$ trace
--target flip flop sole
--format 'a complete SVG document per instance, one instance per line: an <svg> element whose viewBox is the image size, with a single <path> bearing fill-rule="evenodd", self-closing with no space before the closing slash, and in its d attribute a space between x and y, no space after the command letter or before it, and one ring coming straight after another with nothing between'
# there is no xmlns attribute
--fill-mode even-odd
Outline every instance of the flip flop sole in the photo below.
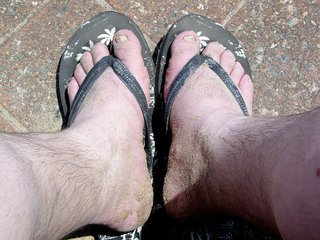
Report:
<svg viewBox="0 0 320 240"><path fill-rule="evenodd" d="M65 123L70 108L66 89L69 82L72 77L77 64L80 57L86 50L90 50L93 44L100 42L104 42L108 46L112 55L112 47L111 43L113 37L116 32L122 29L129 29L136 35L140 42L142 48L141 53L151 81L153 82L155 74L154 68L154 64L150 50L146 41L142 33L133 20L123 14L111 11L108 11L97 15L83 24L81 26L74 34L69 41L63 53L59 63L57 78L57 90L60 109Z"/></svg>

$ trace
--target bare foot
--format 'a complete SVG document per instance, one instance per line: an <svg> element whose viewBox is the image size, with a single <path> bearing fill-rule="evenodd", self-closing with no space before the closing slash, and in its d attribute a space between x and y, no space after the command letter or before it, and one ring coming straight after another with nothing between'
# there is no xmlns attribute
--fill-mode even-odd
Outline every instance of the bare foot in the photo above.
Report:
<svg viewBox="0 0 320 240"><path fill-rule="evenodd" d="M152 191L151 182L146 163L146 156L143 146L143 134L144 122L141 110L134 96L118 78L111 68L108 68L101 76L83 103L81 110L71 127L67 131L71 132L73 137L85 145L97 167L95 180L102 182L92 184L101 186L97 191L101 191L101 198L97 199L94 207L96 212L95 223L105 224L114 229L121 231L131 230L143 224L147 219L150 213L152 204ZM141 55L141 47L139 41L130 30L121 30L115 36L113 45L115 56L123 62L135 77L143 89L148 101L150 80ZM70 102L72 102L80 86L91 69L100 59L110 54L105 44L97 43L90 52L86 52L82 57L74 72L74 76L68 87Z"/></svg>
<svg viewBox="0 0 320 240"><path fill-rule="evenodd" d="M178 219L184 219L191 215L196 215L219 210L219 197L215 196L217 192L215 186L215 177L211 175L215 162L219 160L221 137L228 132L230 125L234 125L245 118L232 95L215 73L206 66L201 66L188 80L175 99L170 117L170 127L172 131L172 141L169 155L167 175L164 186L164 199L167 212L172 216ZM227 50L219 43L212 42L208 44L201 54L209 56L219 63L230 75L242 94L250 114L252 114L252 106L253 86L250 77L244 73L242 66L237 62L231 51ZM164 95L166 97L171 84L175 77L185 64L195 55L199 53L199 38L193 31L187 31L178 35L171 48L171 57L166 75ZM215 142L215 146L207 147L208 138ZM208 159L208 151L213 151L214 159ZM207 206L211 206L209 210Z"/></svg>

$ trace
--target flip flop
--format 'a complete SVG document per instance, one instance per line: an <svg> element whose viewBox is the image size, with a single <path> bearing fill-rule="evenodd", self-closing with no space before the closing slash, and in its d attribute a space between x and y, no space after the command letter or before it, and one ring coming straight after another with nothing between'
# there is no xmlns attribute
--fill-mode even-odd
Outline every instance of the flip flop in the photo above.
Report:
<svg viewBox="0 0 320 240"><path fill-rule="evenodd" d="M108 67L112 67L114 71L122 82L127 86L134 96L139 104L143 114L145 125L144 133L145 141L145 150L147 154L147 163L151 174L152 162L150 136L150 120L147 101L142 89L137 81L124 64L113 55L112 46L112 40L115 33L122 29L129 29L136 35L140 42L142 48L141 53L143 57L144 63L148 71L151 81L154 81L154 64L150 50L146 41L142 33L136 24L128 17L122 14L112 11L108 11L97 15L90 20L86 22L76 31L67 44L60 60L57 76L57 91L60 108L64 124L63 127L68 127L72 124L78 113L82 103L99 77ZM82 55L86 51L90 51L93 45L98 42L104 42L108 47L110 52L110 56L104 57L91 69L77 93L71 107L69 104L67 91L67 86Z"/></svg>
<svg viewBox="0 0 320 240"><path fill-rule="evenodd" d="M155 54L156 62L156 74L155 85L156 101L160 102L162 114L165 126L164 126L166 134L169 129L169 118L171 109L175 98L181 88L185 83L190 75L192 75L202 64L206 63L220 78L233 95L244 115L248 115L248 111L244 100L239 90L225 70L215 61L209 57L201 55L196 55L184 66L171 85L168 95L166 103L163 98L163 89L165 74L170 56L170 48L177 35L183 31L192 30L197 33L200 39L200 51L210 42L218 42L231 51L235 56L236 60L243 66L245 73L251 76L251 72L248 61L241 46L234 36L220 24L206 17L192 14L183 17L174 24L169 30L160 43Z"/></svg>
<svg viewBox="0 0 320 240"><path fill-rule="evenodd" d="M191 59L182 69L173 82L169 90L167 99L165 102L163 91L164 87L165 75L171 55L170 50L172 44L178 34L184 31L192 30L197 33L200 39L200 50L202 51L209 42L218 42L231 51L235 56L236 60L241 64L244 69L245 73L251 77L251 72L248 61L241 46L234 36L220 24L206 17L198 15L187 15L178 20L169 30L158 44L154 53L154 57L156 64L155 93L155 107L153 115L153 131L155 136L157 156L155 158L153 174L154 178L155 211L157 211L157 215L153 220L153 225L158 226L162 222L168 222L169 218L164 209L163 196L163 186L167 168L168 157L171 141L171 132L169 126L169 119L172 106L176 96L190 76L203 64L207 64L220 78L233 95L244 115L249 115L245 102L239 90L225 70L215 61L212 58L198 54ZM215 228L219 229L220 224L223 229L223 222L216 224ZM169 225L167 231L171 232ZM205 234L206 238L210 234ZM208 230L203 230L207 233Z"/></svg>
<svg viewBox="0 0 320 240"><path fill-rule="evenodd" d="M137 81L124 64L113 55L112 46L112 40L115 33L122 29L129 29L136 35L140 42L141 46L141 53L151 81L150 85L154 85L154 79L155 73L154 64L150 50L146 41L141 31L132 19L122 14L112 11L108 11L97 15L83 24L74 34L69 41L61 57L57 73L57 92L59 105L63 120L63 128L70 127L79 112L81 105L101 74L110 66L124 84L125 84L135 97L140 107L143 114L145 124L144 133L145 150L147 155L147 163L150 175L152 175L152 153L150 137L151 127L150 107L148 106L146 98L142 89ZM87 75L83 83L80 87L71 106L68 101L67 86L82 55L86 51L90 51L93 45L99 42L104 42L108 47L110 52L110 56L102 58L91 70ZM136 230L120 236L99 236L105 239L123 239L128 237L137 238L141 234Z"/></svg>

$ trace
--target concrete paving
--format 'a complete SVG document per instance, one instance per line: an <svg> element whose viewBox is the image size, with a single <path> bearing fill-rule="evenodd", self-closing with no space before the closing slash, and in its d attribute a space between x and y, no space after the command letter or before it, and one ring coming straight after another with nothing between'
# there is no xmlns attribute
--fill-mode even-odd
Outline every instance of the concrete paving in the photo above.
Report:
<svg viewBox="0 0 320 240"><path fill-rule="evenodd" d="M2 0L0 6L0 130L12 132L55 131L60 130L61 124L60 115L56 98L56 71L59 58L67 41L80 24L102 11L115 10L126 14L136 21L150 40L152 49L172 23L183 15L190 13L196 13L208 16L224 25L235 34L245 49L251 65L255 87L254 113L258 116L281 116L310 110L320 105L320 67L320 30L319 1L295 1L291 0L271 1L264 0L258 1L233 0L225 1L192 0L184 1L148 1L84 0L54 1L46 0L38 1Z"/></svg>

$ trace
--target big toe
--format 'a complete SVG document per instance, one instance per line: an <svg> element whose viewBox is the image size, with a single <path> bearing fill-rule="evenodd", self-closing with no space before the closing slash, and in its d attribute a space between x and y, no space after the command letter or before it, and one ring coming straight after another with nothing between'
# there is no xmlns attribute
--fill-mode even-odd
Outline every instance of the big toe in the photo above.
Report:
<svg viewBox="0 0 320 240"><path fill-rule="evenodd" d="M125 65L134 76L139 83L145 94L149 103L149 97L150 81L147 69L145 66L143 58L141 52L141 45L139 40L132 31L124 29L118 31L115 35L113 41L114 53L117 58Z"/></svg>
<svg viewBox="0 0 320 240"><path fill-rule="evenodd" d="M171 49L171 57L169 61L169 65L166 74L166 80L164 86L164 98L166 99L171 85L173 81L178 74L186 63L200 51L200 42L199 38L195 32L191 31L184 31L177 36L172 44Z"/></svg>

